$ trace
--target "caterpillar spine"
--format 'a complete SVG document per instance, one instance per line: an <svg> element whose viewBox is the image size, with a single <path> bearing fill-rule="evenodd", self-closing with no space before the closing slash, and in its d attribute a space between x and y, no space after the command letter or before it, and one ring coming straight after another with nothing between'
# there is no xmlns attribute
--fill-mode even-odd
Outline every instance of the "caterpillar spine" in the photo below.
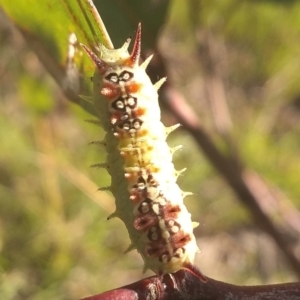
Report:
<svg viewBox="0 0 300 300"><path fill-rule="evenodd" d="M191 216L183 202L183 198L187 193L182 192L176 182L177 178L184 170L176 171L172 162L172 154L182 146L170 149L166 141L167 135L180 125L175 125L166 129L160 120L160 109L158 103L158 90L164 82L165 78L160 79L154 86L145 71L152 57L148 57L140 66L139 61L141 49L141 27L139 23L132 52L128 54L129 38L120 49L109 50L100 45L100 57L81 43L82 46L97 68L93 79L95 105L99 111L101 122L107 133L104 141L107 152L107 162L95 166L109 166L107 170L111 176L111 184L109 188L115 197L116 205L116 210L109 218L116 216L123 220L128 230L131 241L128 251L135 249L141 254L145 264L144 269L151 269L158 274L172 273L193 263L195 255L198 249L193 231L195 224L191 220Z"/></svg>

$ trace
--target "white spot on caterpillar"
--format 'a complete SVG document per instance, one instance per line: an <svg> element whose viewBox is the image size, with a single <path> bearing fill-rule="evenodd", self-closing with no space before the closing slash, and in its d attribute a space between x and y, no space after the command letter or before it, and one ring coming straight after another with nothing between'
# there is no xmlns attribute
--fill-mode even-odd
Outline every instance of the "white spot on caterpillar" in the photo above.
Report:
<svg viewBox="0 0 300 300"><path fill-rule="evenodd" d="M152 207L153 212L157 215L159 215L159 205L157 204L153 204Z"/></svg>
<svg viewBox="0 0 300 300"><path fill-rule="evenodd" d="M177 226L172 226L171 228L171 232L174 233L180 232L179 231L179 227Z"/></svg>
<svg viewBox="0 0 300 300"><path fill-rule="evenodd" d="M145 202L142 202L141 207L141 211L142 213L146 213L150 211L149 204Z"/></svg>

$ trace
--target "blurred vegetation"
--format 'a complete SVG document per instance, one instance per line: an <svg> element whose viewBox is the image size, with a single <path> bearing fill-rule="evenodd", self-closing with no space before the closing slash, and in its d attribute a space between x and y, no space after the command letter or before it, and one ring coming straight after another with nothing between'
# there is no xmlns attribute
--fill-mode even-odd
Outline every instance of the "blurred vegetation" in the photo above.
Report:
<svg viewBox="0 0 300 300"><path fill-rule="evenodd" d="M87 143L103 138L102 129L83 122L92 115L69 102L16 30L9 23L0 13L0 273L0 299L75 299L126 284L141 278L142 262L136 253L122 254L129 242L124 225L116 219L106 223L106 216L115 209L111 196L97 191L97 187L109 185L109 178L103 170L88 169L88 165L106 160L104 151ZM115 32L113 41L117 47L132 33L139 19L148 26L145 30L147 43L153 44L160 27L159 47L165 59L170 74L168 79L184 94L217 144L226 149L214 124L213 112L206 98L203 70L197 56L196 37L207 31L217 49L217 67L225 86L227 103L233 125L231 134L240 155L248 166L258 172L279 193L286 196L296 207L300 208L300 149L300 3L296 1L225 1L175 0L170 2L154 25L155 15L139 14L139 10L129 10L130 6L115 5L123 1L112 1L115 11L109 14L102 8L107 27ZM177 168L188 167L188 171L178 180L182 189L196 193L186 201L195 221L201 222L196 231L202 253L197 258L197 264L206 275L237 284L257 284L295 280L295 276L270 238L258 230L246 211L236 200L232 192L206 160L187 133L180 129L170 137L170 145L184 144L184 149L174 157ZM62 25L48 14L47 19L55 28L55 35ZM117 35L117 29L124 27L119 15L127 17L128 26ZM174 121L167 111L163 111L164 123L169 124ZM83 71L83 78L87 82L92 73L88 68ZM20 18L29 19L30 13L25 6ZM66 33L79 29L75 26L62 30ZM68 49L59 45L59 54ZM58 59L63 63L64 55L57 54Z"/></svg>

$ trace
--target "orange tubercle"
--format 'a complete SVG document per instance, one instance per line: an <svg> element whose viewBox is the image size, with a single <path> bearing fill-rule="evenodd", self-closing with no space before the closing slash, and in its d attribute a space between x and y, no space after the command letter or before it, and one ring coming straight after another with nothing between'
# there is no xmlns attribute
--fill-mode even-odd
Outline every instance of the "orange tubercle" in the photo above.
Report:
<svg viewBox="0 0 300 300"><path fill-rule="evenodd" d="M128 94L137 93L141 88L142 86L143 85L135 82L133 82L129 84L126 87L126 93Z"/></svg>
<svg viewBox="0 0 300 300"><path fill-rule="evenodd" d="M134 111L135 117L140 117L144 115L146 110L144 109L146 108L138 108Z"/></svg>

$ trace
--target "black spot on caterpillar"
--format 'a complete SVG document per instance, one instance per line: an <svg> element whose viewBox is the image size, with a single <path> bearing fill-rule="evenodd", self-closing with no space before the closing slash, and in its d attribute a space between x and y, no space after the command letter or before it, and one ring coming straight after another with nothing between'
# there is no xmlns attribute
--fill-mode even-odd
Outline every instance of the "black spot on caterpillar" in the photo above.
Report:
<svg viewBox="0 0 300 300"><path fill-rule="evenodd" d="M198 249L193 231L195 224L191 220L191 216L182 201L186 193L182 192L176 183L179 172L175 170L172 161L172 155L179 147L170 149L166 141L168 134L179 126L178 125L166 129L160 120L160 110L157 91L166 79L164 78L153 85L145 71L152 57L151 56L139 66L139 61L141 49L141 25L139 24L132 52L128 54L129 40L119 49L110 50L100 45L100 58L83 44L82 46L96 66L96 72L93 78L95 103L99 111L102 124L107 133L104 142L106 146L108 171L112 178L110 189L116 199L116 210L110 217L119 217L126 225L131 240L131 244L128 250L136 249L141 255L145 263L145 269L149 268L158 274L172 273L193 263L195 255Z"/></svg>

